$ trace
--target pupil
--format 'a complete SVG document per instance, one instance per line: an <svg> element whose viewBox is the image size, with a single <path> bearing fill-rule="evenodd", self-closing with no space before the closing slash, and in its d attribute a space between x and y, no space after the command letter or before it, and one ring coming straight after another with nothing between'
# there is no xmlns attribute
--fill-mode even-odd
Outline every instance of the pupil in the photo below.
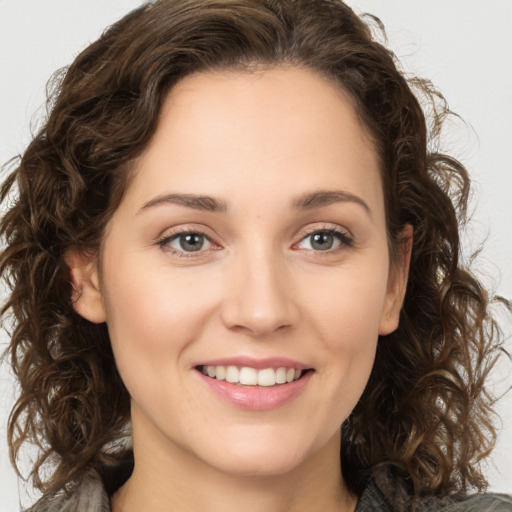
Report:
<svg viewBox="0 0 512 512"><path fill-rule="evenodd" d="M187 234L180 237L180 244L183 250L192 252L197 251L201 249L204 243L203 236L198 234Z"/></svg>
<svg viewBox="0 0 512 512"><path fill-rule="evenodd" d="M333 235L325 233L318 233L313 235L312 244L313 249L322 250L327 250L333 247Z"/></svg>

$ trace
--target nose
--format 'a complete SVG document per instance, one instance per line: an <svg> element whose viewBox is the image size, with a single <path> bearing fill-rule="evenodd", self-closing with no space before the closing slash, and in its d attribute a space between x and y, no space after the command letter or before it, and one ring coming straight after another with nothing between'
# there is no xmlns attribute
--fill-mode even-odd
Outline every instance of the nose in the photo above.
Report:
<svg viewBox="0 0 512 512"><path fill-rule="evenodd" d="M223 323L230 329L244 331L252 336L259 337L292 327L296 324L299 314L293 291L292 281L285 263L281 261L274 255L261 253L242 256L232 262L229 268L221 314Z"/></svg>

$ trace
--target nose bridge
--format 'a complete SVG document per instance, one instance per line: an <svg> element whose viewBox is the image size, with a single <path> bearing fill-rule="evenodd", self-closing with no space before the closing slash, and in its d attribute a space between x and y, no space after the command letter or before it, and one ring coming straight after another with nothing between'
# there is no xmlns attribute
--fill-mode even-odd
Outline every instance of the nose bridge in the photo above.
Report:
<svg viewBox="0 0 512 512"><path fill-rule="evenodd" d="M249 331L254 335L268 334L281 328L293 325L298 317L291 291L291 283L284 260L277 250L269 246L260 245L242 250L233 258L227 271L229 275L226 291L226 297L223 307L223 318L226 325L230 328L243 329Z"/></svg>

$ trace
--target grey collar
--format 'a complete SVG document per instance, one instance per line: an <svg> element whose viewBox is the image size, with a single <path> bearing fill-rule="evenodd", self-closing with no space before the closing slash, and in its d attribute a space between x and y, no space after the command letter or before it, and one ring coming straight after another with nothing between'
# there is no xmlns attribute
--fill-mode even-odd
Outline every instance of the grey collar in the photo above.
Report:
<svg viewBox="0 0 512 512"><path fill-rule="evenodd" d="M412 500L408 493L404 481L396 477L391 471L381 471L373 478L363 493L354 512L512 512L512 496L496 494L483 494L460 498L429 498L421 500ZM67 494L61 494L45 498L33 507L29 512L111 512L110 501L101 479L97 473L91 472L76 486Z"/></svg>

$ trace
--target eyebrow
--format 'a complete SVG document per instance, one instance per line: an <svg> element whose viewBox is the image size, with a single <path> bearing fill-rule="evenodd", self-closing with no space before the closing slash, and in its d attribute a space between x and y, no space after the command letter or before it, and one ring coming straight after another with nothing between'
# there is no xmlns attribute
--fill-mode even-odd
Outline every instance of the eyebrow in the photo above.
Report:
<svg viewBox="0 0 512 512"><path fill-rule="evenodd" d="M160 205L171 204L188 207L197 210L218 213L226 212L227 206L223 200L217 199L210 196L193 194L169 193L171 194L163 194L152 199L143 205L139 211L140 214L143 211Z"/></svg>
<svg viewBox="0 0 512 512"><path fill-rule="evenodd" d="M322 190L304 194L300 196L293 201L292 204L295 209L306 210L327 206L334 203L345 202L351 202L359 205L371 216L372 213L370 208L364 200L358 196L348 192L339 190Z"/></svg>
<svg viewBox="0 0 512 512"><path fill-rule="evenodd" d="M137 213L141 213L145 210L158 206L168 204L183 206L197 210L218 213L225 213L227 210L227 205L225 201L211 196L194 194L171 193L158 196L145 203ZM371 209L363 199L358 196L348 192L339 190L321 190L304 194L296 198L292 202L292 208L300 210L309 210L327 206L331 204L342 202L351 202L360 205L371 216Z"/></svg>

